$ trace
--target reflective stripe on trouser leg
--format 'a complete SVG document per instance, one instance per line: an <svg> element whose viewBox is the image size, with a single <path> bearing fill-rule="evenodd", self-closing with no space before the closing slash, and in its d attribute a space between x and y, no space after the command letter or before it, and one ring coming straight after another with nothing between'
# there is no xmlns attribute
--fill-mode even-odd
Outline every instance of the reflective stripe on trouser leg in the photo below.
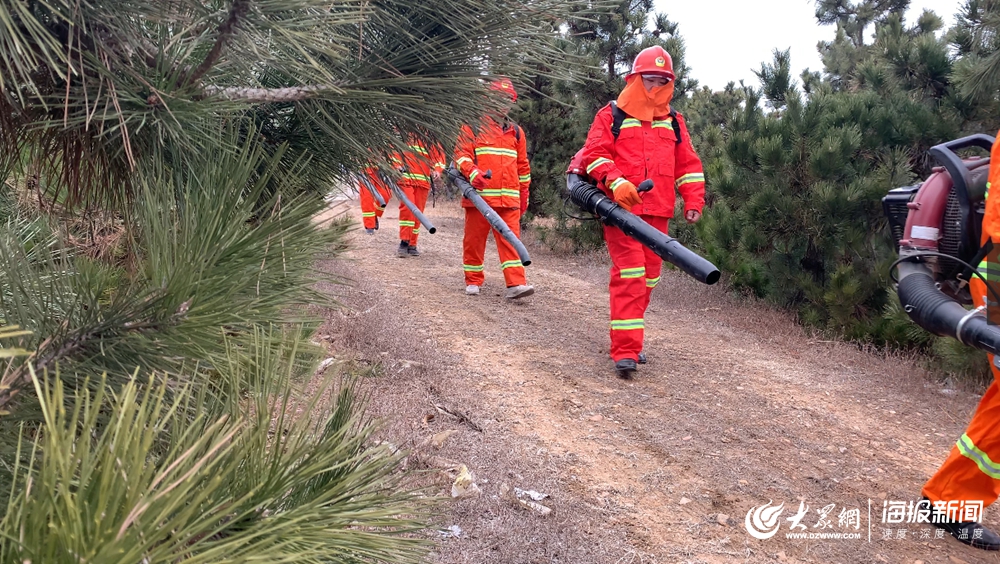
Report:
<svg viewBox="0 0 1000 564"><path fill-rule="evenodd" d="M412 230L416 225L415 217L406 205L400 200L399 207L399 237L400 241L405 241L409 242L412 236ZM414 192L412 186L404 182L397 184L403 194L412 202L414 199Z"/></svg>
<svg viewBox="0 0 1000 564"><path fill-rule="evenodd" d="M525 270L516 249L499 233L493 230L493 234L497 249L506 286L511 287L526 284ZM520 237L520 210L516 208L498 208L496 212L518 238Z"/></svg>
<svg viewBox="0 0 1000 564"><path fill-rule="evenodd" d="M369 190L363 185L359 185L360 202L362 213L362 221L365 229L374 229L376 225L376 218L381 217L381 209ZM384 194L382 194L384 198L388 197Z"/></svg>
<svg viewBox="0 0 1000 564"><path fill-rule="evenodd" d="M1000 390L996 381L1000 378L1000 369L993 365L994 355L988 353L994 380L983 396L963 436L959 437L945 461L923 487L922 493L933 501L958 501L963 500L982 501L985 507L994 502L1000 495ZM980 279L974 277L970 282L970 291L977 307L984 302L986 287Z"/></svg>
<svg viewBox="0 0 1000 564"><path fill-rule="evenodd" d="M647 298L645 259L642 245L624 234L619 228L604 225L604 237L612 262L609 284L611 322L610 327L611 354L612 360L616 361L627 358L638 360L638 353L642 351L644 336L644 311Z"/></svg>
<svg viewBox="0 0 1000 564"><path fill-rule="evenodd" d="M412 191L413 191L414 196L412 200L413 202L421 212L424 212L429 194L429 188L424 188L420 186L414 186ZM410 240L410 246L416 246L418 238L418 230L421 224L415 220L415 226L412 232Z"/></svg>
<svg viewBox="0 0 1000 564"><path fill-rule="evenodd" d="M643 246L646 275L646 294L642 309L643 313L647 310L653 289L657 286L661 278L663 263L663 259L657 255L647 247ZM639 217L656 229L664 233L668 233L668 218L644 215Z"/></svg>
<svg viewBox="0 0 1000 564"><path fill-rule="evenodd" d="M463 270L466 285L482 285L484 281L484 261L487 238L491 226L478 210L474 208L465 208L465 218L463 240Z"/></svg>

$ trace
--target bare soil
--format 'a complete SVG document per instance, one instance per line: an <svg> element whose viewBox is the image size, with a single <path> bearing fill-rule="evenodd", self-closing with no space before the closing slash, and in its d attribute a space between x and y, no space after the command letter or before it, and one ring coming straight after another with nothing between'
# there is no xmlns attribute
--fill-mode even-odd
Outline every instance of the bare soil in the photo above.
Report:
<svg viewBox="0 0 1000 564"><path fill-rule="evenodd" d="M345 307L330 311L321 332L336 357L350 359L371 375L367 382L375 392L369 412L384 419L383 439L425 455L411 457L413 466L436 468L440 494L450 498L455 471L447 462L466 464L481 493L451 500L440 527L459 526L460 534L442 534L432 558L438 563L721 563L1000 562L996 554L972 549L922 523L883 524L883 501L919 501L921 486L946 457L977 405L982 390L960 388L923 369L919 359L877 354L810 336L785 313L733 298L720 286L708 287L669 267L655 292L645 321L648 360L632 382L616 378L609 358L607 256L556 256L524 235L533 260L526 273L537 293L518 302L507 302L493 239L487 246L486 284L480 296L465 296L460 254L464 212L457 203L439 200L425 211L439 232L420 236L421 257L396 258L398 235L394 200L374 236L354 231L350 253L320 266L330 277L323 287ZM748 512L767 503L783 504L778 534L764 541L752 537L744 525ZM860 532L861 539L785 538L801 500L808 507L804 532ZM518 506L509 489L543 491L548 515ZM840 526L837 517L851 508L860 510L859 528ZM419 444L447 430L455 430L439 448ZM832 504L829 528L819 528L820 510ZM985 524L1000 531L997 513L987 507ZM360 219L355 201L340 207Z"/></svg>

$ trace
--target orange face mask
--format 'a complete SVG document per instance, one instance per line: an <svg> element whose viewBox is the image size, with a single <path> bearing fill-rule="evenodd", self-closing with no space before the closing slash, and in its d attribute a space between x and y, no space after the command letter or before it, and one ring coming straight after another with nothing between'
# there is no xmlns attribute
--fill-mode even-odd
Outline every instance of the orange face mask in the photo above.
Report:
<svg viewBox="0 0 1000 564"><path fill-rule="evenodd" d="M650 91L646 90L640 75L635 75L629 79L627 84L617 99L617 105L629 115L641 121L652 121L654 117L667 115L670 110L670 104L674 90L673 80L664 86L655 87Z"/></svg>

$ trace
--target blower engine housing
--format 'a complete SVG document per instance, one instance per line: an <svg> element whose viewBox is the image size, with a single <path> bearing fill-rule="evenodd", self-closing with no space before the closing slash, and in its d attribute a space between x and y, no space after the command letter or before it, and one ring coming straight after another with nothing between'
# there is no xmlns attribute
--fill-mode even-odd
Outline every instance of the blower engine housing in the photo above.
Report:
<svg viewBox="0 0 1000 564"><path fill-rule="evenodd" d="M930 251L943 254L971 264L981 247L982 221L985 209L985 197L990 158L972 157L963 159L955 153L963 148L978 147L990 151L995 138L981 134L968 137L933 147L929 153L939 165L933 168L931 175L921 184L893 189L882 200L883 210L899 256L903 258ZM973 304L968 285L972 273L961 262L944 257L925 256L918 259L927 265L939 290L962 305Z"/></svg>
<svg viewBox="0 0 1000 564"><path fill-rule="evenodd" d="M953 338L966 345L992 354L995 365L1000 368L1000 325L994 324L983 306L968 309L974 304L967 285L985 254L980 249L989 159L973 158L963 160L955 153L963 148L976 147L991 151L995 139L986 135L974 135L930 148L929 152L940 165L919 188L909 187L892 191L882 202L896 242L900 258L893 264L899 268L896 289L900 304L912 321L932 334ZM905 219L901 212L905 202ZM897 231L902 222L902 232Z"/></svg>

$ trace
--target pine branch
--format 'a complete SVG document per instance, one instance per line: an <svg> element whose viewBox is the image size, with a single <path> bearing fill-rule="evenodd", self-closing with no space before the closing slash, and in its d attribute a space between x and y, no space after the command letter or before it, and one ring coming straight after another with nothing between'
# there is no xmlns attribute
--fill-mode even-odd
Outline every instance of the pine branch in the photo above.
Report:
<svg viewBox="0 0 1000 564"><path fill-rule="evenodd" d="M221 55L223 48L227 42L234 34L239 21L245 16L250 4L247 0L234 0L232 4L228 17L219 27L216 41L209 53L203 61L188 78L185 83L189 84L194 83L201 79L215 64Z"/></svg>
<svg viewBox="0 0 1000 564"><path fill-rule="evenodd" d="M331 85L312 85L308 86L277 88L224 87L207 86L203 89L207 96L217 96L230 101L234 101L258 103L289 102L302 101L324 92L339 91L338 87Z"/></svg>
<svg viewBox="0 0 1000 564"><path fill-rule="evenodd" d="M166 320L152 320L122 323L120 330L116 327L105 324L88 329L77 330L75 335L68 335L56 350L50 347L55 338L51 336L40 345L37 351L28 358L26 362L0 380L0 413L13 400L21 389L31 384L31 374L29 367L33 368L36 373L52 368L55 363L63 361L75 355L94 340L117 333L119 337L127 333L164 331L167 326L175 327L181 323L190 304L190 300L184 304ZM137 304L137 314L141 314L142 307L152 301L153 295ZM60 326L60 333L69 327L69 319Z"/></svg>

